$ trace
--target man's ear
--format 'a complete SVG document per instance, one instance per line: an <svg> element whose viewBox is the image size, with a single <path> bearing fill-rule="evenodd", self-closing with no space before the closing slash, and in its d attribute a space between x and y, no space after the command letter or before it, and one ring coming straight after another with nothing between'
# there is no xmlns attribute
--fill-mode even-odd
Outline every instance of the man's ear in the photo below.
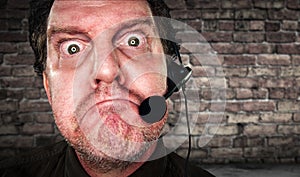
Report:
<svg viewBox="0 0 300 177"><path fill-rule="evenodd" d="M44 88L46 92L48 99L48 100L51 106L52 102L50 91L48 80L47 76L45 72L43 72L43 82Z"/></svg>

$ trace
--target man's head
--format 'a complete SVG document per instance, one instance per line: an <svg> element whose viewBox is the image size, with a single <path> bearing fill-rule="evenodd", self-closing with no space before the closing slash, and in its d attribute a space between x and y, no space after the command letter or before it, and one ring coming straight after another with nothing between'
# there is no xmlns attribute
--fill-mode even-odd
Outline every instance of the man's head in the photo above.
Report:
<svg viewBox="0 0 300 177"><path fill-rule="evenodd" d="M151 153L152 141L159 137L163 126L166 121L167 113L161 121L150 125L142 121L138 113L138 106L146 98L153 95L164 95L167 88L166 76L167 72L167 62L164 53L172 54L172 50L160 38L165 32L160 29L164 24L157 22L152 16L157 15L168 16L167 8L159 1L132 0L128 1L118 0L98 0L94 1L74 0L58 0L54 1L40 1L32 2L32 10L30 22L30 41L36 55L35 69L43 74L44 84L53 112L56 123L62 134L73 146L80 155L89 165L107 172L112 168L124 168L128 165L128 161L133 161L145 158L145 154ZM33 6L39 4L45 10Z"/></svg>
<svg viewBox="0 0 300 177"><path fill-rule="evenodd" d="M55 0L31 0L30 6L31 6L30 10L29 25L29 39L34 52L36 60L34 66L35 71L38 75L42 75L45 68L46 63L47 51L46 41L47 37L46 34L48 18L51 8ZM164 52L169 55L175 55L174 43L171 41L175 41L174 34L174 30L169 23L165 21L163 22L157 20L156 25L159 30L159 33L161 37L161 41L164 48ZM151 10L153 16L163 17L170 18L169 9L166 5L162 0L147 0ZM168 38L170 40L164 40Z"/></svg>

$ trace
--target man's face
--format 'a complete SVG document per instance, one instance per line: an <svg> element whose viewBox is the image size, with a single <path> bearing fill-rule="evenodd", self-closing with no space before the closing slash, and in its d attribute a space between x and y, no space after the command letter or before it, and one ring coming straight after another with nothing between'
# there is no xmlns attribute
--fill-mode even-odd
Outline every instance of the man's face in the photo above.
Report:
<svg viewBox="0 0 300 177"><path fill-rule="evenodd" d="M145 123L138 114L138 107L143 100L150 96L164 94L166 90L166 64L162 46L155 29L150 9L146 1L138 0L125 1L121 0L114 1L110 0L84 1L76 0L77 1L56 0L52 8L49 18L47 33L47 65L44 74L44 85L52 107L57 126L66 139L73 145L76 150L90 158L105 160L112 164L116 159L127 160L133 160L140 157L148 148L153 140L157 139L166 120L167 115L160 121L150 125Z"/></svg>

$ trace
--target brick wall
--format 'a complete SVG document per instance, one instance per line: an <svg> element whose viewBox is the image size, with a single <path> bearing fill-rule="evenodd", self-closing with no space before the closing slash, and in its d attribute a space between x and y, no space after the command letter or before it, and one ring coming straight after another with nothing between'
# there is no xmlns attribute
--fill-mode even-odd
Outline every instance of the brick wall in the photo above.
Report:
<svg viewBox="0 0 300 177"><path fill-rule="evenodd" d="M192 54L182 49L184 61L190 65L194 65L194 77L199 79L201 84L198 94L202 100L200 108L190 106L190 110L201 114L191 114L197 116L197 127L193 130L192 145L193 149L192 158L198 162L211 163L246 162L276 162L281 163L300 162L300 54L300 2L296 0L276 0L272 1L256 0L238 0L234 1L226 0L166 0L172 11L172 16L177 19L190 25L204 36L211 46L217 52L221 62L220 67L198 65L195 61L194 55L197 51ZM0 113L1 117L0 126L0 158L7 157L36 146L41 146L57 141L60 137L53 121L49 105L42 87L42 80L33 73L32 65L34 58L27 39L28 18L28 0L0 0ZM226 104L224 116L219 126L212 126L207 129L203 129L208 112L212 111L209 92L206 90L202 67L210 68L210 74L216 77L225 78L227 86L226 93ZM202 133L215 136L203 147ZM169 105L176 112L180 108L177 103L178 95L173 95L173 104ZM185 143L177 152L184 155L187 147Z"/></svg>

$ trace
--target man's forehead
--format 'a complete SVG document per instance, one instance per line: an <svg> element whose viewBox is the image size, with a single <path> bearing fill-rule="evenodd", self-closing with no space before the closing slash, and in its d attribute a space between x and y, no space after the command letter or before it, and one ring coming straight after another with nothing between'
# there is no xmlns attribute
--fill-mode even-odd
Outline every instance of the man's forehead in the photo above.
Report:
<svg viewBox="0 0 300 177"><path fill-rule="evenodd" d="M57 2L72 3L72 2L74 3L87 4L85 5L93 4L98 5L96 4L102 5L100 4L111 3L119 3L119 5L122 5L122 3L127 2L148 2L145 0L55 0L55 4Z"/></svg>
<svg viewBox="0 0 300 177"><path fill-rule="evenodd" d="M126 20L152 16L152 14L148 4L146 0L95 0L91 1L81 0L56 0L54 3L50 13L49 20L49 25L57 25L61 26L68 25L68 23L75 23L79 25L93 28L100 25L103 26L109 26L112 24L118 24Z"/></svg>

